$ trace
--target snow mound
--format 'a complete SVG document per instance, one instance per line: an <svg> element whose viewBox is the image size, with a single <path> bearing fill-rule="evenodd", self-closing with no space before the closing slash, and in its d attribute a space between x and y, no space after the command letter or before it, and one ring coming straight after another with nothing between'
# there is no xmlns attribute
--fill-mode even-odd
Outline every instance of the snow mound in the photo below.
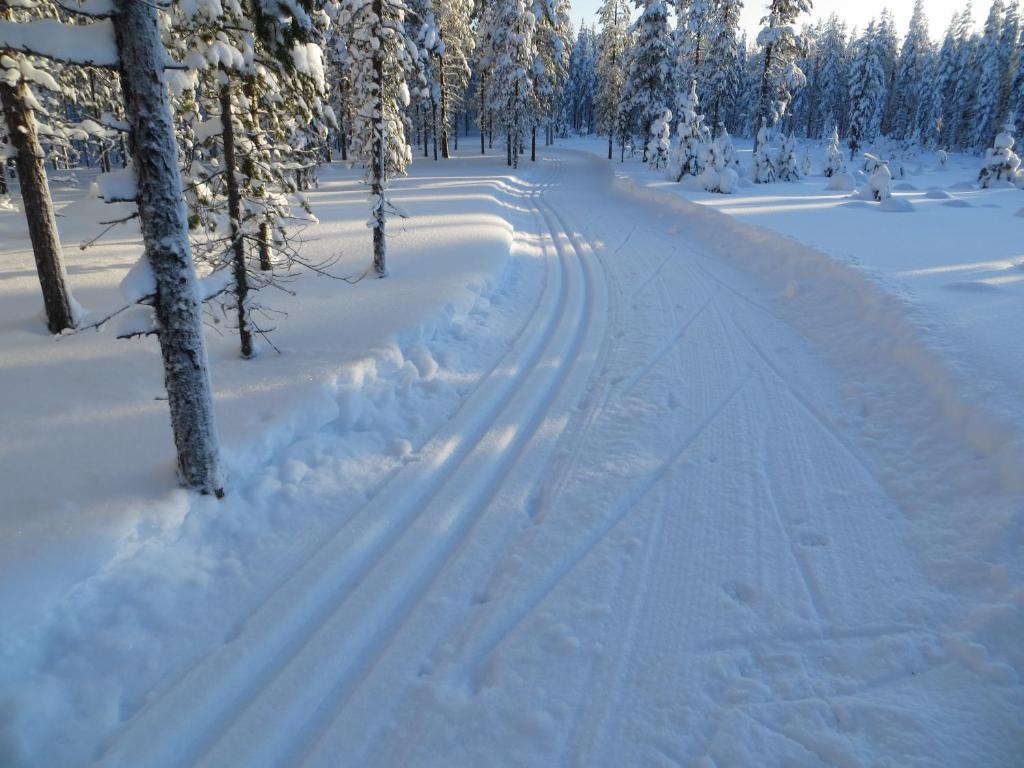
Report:
<svg viewBox="0 0 1024 768"><path fill-rule="evenodd" d="M880 202L879 210L884 212L905 213L913 212L914 208L910 201L902 198L891 197Z"/></svg>
<svg viewBox="0 0 1024 768"><path fill-rule="evenodd" d="M831 178L829 178L826 189L832 191L852 192L855 188L855 180L852 174L847 172L835 173Z"/></svg>
<svg viewBox="0 0 1024 768"><path fill-rule="evenodd" d="M948 186L947 189L951 191L973 191L977 186L971 182L958 182Z"/></svg>
<svg viewBox="0 0 1024 768"><path fill-rule="evenodd" d="M914 192L919 190L915 185L907 182L902 182L893 186L893 191L908 192Z"/></svg>
<svg viewBox="0 0 1024 768"><path fill-rule="evenodd" d="M952 199L942 203L942 205L947 207L954 208L969 208L973 207L971 203L965 200L959 199Z"/></svg>
<svg viewBox="0 0 1024 768"><path fill-rule="evenodd" d="M937 188L931 188L925 192L924 196L926 199L941 200L948 200L953 199L953 196L947 191Z"/></svg>

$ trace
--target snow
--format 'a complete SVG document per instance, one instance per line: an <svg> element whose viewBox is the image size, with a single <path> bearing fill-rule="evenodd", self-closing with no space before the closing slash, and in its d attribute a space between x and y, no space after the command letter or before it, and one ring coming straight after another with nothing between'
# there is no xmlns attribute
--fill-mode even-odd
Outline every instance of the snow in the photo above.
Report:
<svg viewBox="0 0 1024 768"><path fill-rule="evenodd" d="M0 20L0 48L8 48L29 52L61 61L100 66L117 66L119 59L112 25L109 20L101 20L82 25L69 25L48 18L26 22L15 22Z"/></svg>
<svg viewBox="0 0 1024 768"><path fill-rule="evenodd" d="M0 634L0 762L7 764L136 766L823 765L1014 765L1024 738L1021 635L1024 351L1019 346L1018 190L949 189L977 171L962 157L911 177L917 189L941 188L972 207L954 211L923 192L894 192L915 207L915 216L879 216L879 204L824 190L822 175L717 194L670 182L637 161L608 163L604 140L579 140L510 175L499 156L418 163L391 190L410 217L391 232L390 278L348 285L308 276L299 280L274 337L284 354L238 360L230 330L209 335L216 405L232 480L223 503L176 490L155 342L90 333L50 341L31 316L37 300L23 226L16 214L0 214L8 273L0 284L0 386L8 393L0 479L9 505L0 522L4 626ZM364 190L351 171L331 166L308 196L321 222L306 232L312 257L340 254L337 273L358 276L370 261ZM120 304L116 287L140 251L128 225L67 262L73 288L93 311ZM85 240L102 204L60 198L64 241ZM48 471L59 440L61 472Z"/></svg>

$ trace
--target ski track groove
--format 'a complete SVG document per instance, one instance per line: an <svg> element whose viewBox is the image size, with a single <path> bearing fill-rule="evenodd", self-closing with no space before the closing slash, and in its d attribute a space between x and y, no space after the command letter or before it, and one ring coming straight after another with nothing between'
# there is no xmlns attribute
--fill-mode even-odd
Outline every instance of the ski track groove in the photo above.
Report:
<svg viewBox="0 0 1024 768"><path fill-rule="evenodd" d="M582 322L576 324L573 347L570 353L564 356L567 362L559 370L559 374L553 383L548 395L540 405L529 429L525 431L517 452L508 463L500 479L493 484L491 495L480 504L476 518L482 516L489 505L498 494L502 485L514 471L523 450L528 445L571 377L579 357L579 352L593 323L593 303L590 298L594 292L593 281L578 248L567 249L560 243L554 227L541 206L547 206L542 194L556 185L552 182L539 192L533 199L543 223L541 228L546 230L557 256L564 261L574 261L568 256L570 252L577 257L574 262L580 266L586 300L581 311ZM421 594L427 594L432 583L465 542L470 538L467 532L445 562L439 567L423 587ZM348 694L335 703L329 722L325 722L325 728L340 716L342 710L354 691L354 685ZM360 681L366 678L371 671L374 663L380 659L389 647L387 643L381 643L371 662L362 669ZM302 758L296 762L300 764L317 748L313 739ZM400 613L403 621L413 614L415 608L411 605ZM397 636L401 625L388 634L389 640ZM482 559L489 563L496 561L496 553L491 552L492 557ZM499 537L497 544L499 548L505 539Z"/></svg>
<svg viewBox="0 0 1024 768"><path fill-rule="evenodd" d="M237 657L220 658L245 632L245 628L257 617L272 610L291 586L308 574L310 564L322 559L342 535L373 507L410 471L423 470L428 460L441 461L433 469L434 487L424 500L428 502L464 462L472 449L451 449L451 439L439 439L461 415L472 409L472 401L489 386L498 387L498 395L488 393L495 402L483 410L499 414L518 389L514 384L525 379L541 360L549 329L555 326L563 311L564 301L556 300L553 314L535 335L537 339L524 339L542 311L551 274L547 269L540 297L506 353L485 373L464 400L458 412L431 436L420 451L418 459L399 469L365 505L325 536L325 541L269 593L226 638L224 644L205 656L163 687L160 693L125 721L128 725L102 746L95 760L98 765L136 765L131 757L125 758L120 750L126 747L130 753L141 753L157 760L156 765L179 765L192 763L205 744L216 737L216 725L231 707L246 699L253 687L229 674L240 671ZM288 602L288 613L299 612L297 627L285 638L277 636L286 630L274 630L290 622L272 622L268 644L273 646L271 656L287 660L303 636L307 637L321 625L316 615L323 613L323 601L313 606L301 598ZM154 742L148 732L134 734L133 723L137 718L173 721L164 710L192 712L189 722L207 722L191 732L184 728L171 729L185 741L168 744L168 734L154 746L158 755L153 756ZM345 591L358 585L363 577L357 572L340 574L329 579L334 585L332 591ZM532 365L520 365L514 382L499 382L496 378L517 356L532 360ZM223 673L227 666L226 682L214 696L207 695L206 675ZM535 197L555 182L560 172L559 165L553 165L552 170L527 197ZM272 667L255 676L264 681L273 676L276 666L273 659L256 659L257 668ZM404 529L392 531L378 556L383 556ZM192 697L197 695L203 701L197 708ZM486 429L479 428L480 441L487 435ZM248 647L240 650L248 657L253 652ZM314 582L323 588L323 578ZM301 618L304 613L313 613L312 617ZM184 696L188 704L176 700Z"/></svg>
<svg viewBox="0 0 1024 768"><path fill-rule="evenodd" d="M583 264L573 264L569 254L554 240L563 275L557 318L543 348L501 413L490 422L485 439L521 395L528 401L508 419L512 436L500 449L501 458L489 463L481 440L463 462L421 508L411 529L424 517L436 500L451 489L461 470L477 457L485 465L469 483L471 491L451 490L456 495L448 505L456 511L439 512L447 530L454 531L433 548L424 545L422 540L410 542L412 567L404 566L396 578L392 574L376 591L361 587L380 572L379 565L392 549L379 556L360 583L345 599L336 603L334 612L312 639L320 645L305 644L299 653L292 655L270 685L280 688L290 685L286 675L319 688L314 697L304 690L301 699L282 694L252 701L202 759L202 763L217 767L225 763L218 756L222 751L225 757L253 751L247 737L256 725L271 716L280 717L277 706L284 700L307 711L289 714L294 726L276 748L277 755L270 754L272 746L264 744L258 758L254 754L248 764L298 764L313 750L326 729L338 715L354 689L365 678L420 599L463 543L507 476L530 436L537 430L571 368L566 364L549 374L548 359L574 360L584 336L585 326L569 317L572 265L581 273L578 316L585 319L589 300ZM348 626L373 627L376 631L369 639L359 642L343 629ZM337 616L362 610L367 616L342 624ZM533 377L539 378L538 386L525 386ZM558 334L568 334L568 343L558 341ZM326 662L336 661L334 669L325 670ZM401 535L395 541L401 545L409 537ZM339 650L331 640L336 637L342 642ZM556 179L562 168L556 164ZM533 393L544 392L540 399Z"/></svg>

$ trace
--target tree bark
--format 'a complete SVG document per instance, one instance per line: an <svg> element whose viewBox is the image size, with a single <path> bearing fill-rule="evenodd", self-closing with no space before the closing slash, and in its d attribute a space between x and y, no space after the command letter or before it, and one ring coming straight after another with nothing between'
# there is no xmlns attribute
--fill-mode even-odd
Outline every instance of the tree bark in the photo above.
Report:
<svg viewBox="0 0 1024 768"><path fill-rule="evenodd" d="M230 84L226 82L220 89L221 122L224 159L225 182L228 194L228 208L230 223L231 245L233 253L233 270L235 281L236 307L241 356L246 359L251 358L254 352L247 308L248 284L244 239L242 231L241 212L241 197L237 175L237 165Z"/></svg>
<svg viewBox="0 0 1024 768"><path fill-rule="evenodd" d="M384 103L383 98L384 84L384 67L382 46L378 46L373 55L374 84L376 88L376 101L374 113L377 117L374 123L372 140L371 189L374 202L373 219L373 268L378 277L382 278L387 275L386 264L386 245L385 230L386 218L384 206L385 163L384 158L385 146ZM383 0L373 0L372 8L374 16L383 24Z"/></svg>
<svg viewBox="0 0 1024 768"><path fill-rule="evenodd" d="M114 0L113 24L121 61L121 75L137 180L139 214L146 254L155 278L156 290L154 305L159 329L158 333L179 470L185 484L201 492L223 497L224 479L214 418L204 335L188 235L187 219L178 166L178 149L162 70L167 57L161 41L155 4L136 0Z"/></svg>
<svg viewBox="0 0 1024 768"><path fill-rule="evenodd" d="M440 138L441 154L443 158L450 159L448 129L449 119L445 78L444 57L438 57L439 86L440 88ZM435 140L435 160L436 156L436 138ZM456 129L456 144L457 142L457 127Z"/></svg>
<svg viewBox="0 0 1024 768"><path fill-rule="evenodd" d="M536 125L533 125L531 131L531 162L536 162Z"/></svg>
<svg viewBox="0 0 1024 768"><path fill-rule="evenodd" d="M15 85L0 81L0 100L11 143L15 151L15 160L27 223L43 299L47 325L50 332L56 334L75 326L73 301L68 285L63 261L62 250L47 182L43 150L40 144L34 114L28 106L28 86L22 81Z"/></svg>
<svg viewBox="0 0 1024 768"><path fill-rule="evenodd" d="M482 72L480 83L479 115L480 117L480 145L481 155L486 154L485 141L485 105L486 74Z"/></svg>

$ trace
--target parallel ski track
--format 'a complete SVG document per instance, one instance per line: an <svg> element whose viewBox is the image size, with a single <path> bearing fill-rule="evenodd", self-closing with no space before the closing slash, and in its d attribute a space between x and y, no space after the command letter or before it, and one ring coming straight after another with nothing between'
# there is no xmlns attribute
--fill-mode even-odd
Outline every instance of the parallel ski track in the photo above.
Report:
<svg viewBox="0 0 1024 768"><path fill-rule="evenodd" d="M491 371L452 420L422 449L419 460L407 466L255 611L238 632L135 715L100 758L100 765L273 765L293 763L340 710L348 696L469 532L538 425L573 364L590 317L587 270L576 249L558 248L557 265L552 265L534 315L501 363ZM551 175L531 193L533 206L561 174L561 165L553 162Z"/></svg>

